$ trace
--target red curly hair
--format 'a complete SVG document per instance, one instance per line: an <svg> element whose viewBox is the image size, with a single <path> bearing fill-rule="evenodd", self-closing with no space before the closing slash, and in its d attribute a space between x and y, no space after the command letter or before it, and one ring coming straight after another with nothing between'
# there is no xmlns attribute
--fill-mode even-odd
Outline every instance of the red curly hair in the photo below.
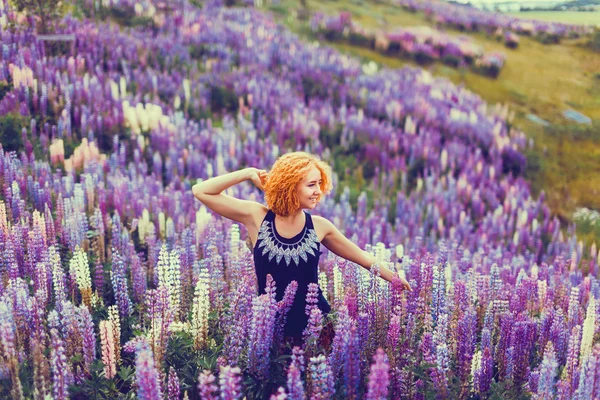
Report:
<svg viewBox="0 0 600 400"><path fill-rule="evenodd" d="M268 174L264 186L265 199L267 203L267 207L276 214L282 216L288 216L299 208L300 204L297 194L297 186L306 176L313 165L321 171L321 181L320 188L322 193L317 199L317 204L321 202L322 197L330 193L332 189L332 170L330 166L315 156L306 152L299 151L285 154L281 156L276 160Z"/></svg>

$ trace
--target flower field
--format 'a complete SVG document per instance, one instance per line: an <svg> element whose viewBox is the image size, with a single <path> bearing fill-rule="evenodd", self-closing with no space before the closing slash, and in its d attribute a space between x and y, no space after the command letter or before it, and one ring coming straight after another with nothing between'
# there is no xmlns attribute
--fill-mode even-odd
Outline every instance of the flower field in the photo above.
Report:
<svg viewBox="0 0 600 400"><path fill-rule="evenodd" d="M383 54L394 55L413 59L420 64L427 64L436 60L440 60L453 67L466 67L473 64L474 71L496 78L505 62L506 56L501 53L485 53L483 48L464 36L455 38L425 26L420 27L398 28L392 32L374 31L365 29L359 24L351 20L351 13L342 11L338 16L328 17L321 13L316 13L311 20L311 26L314 31L320 33L328 40L347 40L354 45L375 49ZM516 43L519 39L507 38L507 42Z"/></svg>
<svg viewBox="0 0 600 400"><path fill-rule="evenodd" d="M452 26L465 31L486 31L490 33L498 29L515 32L524 35L531 36L544 43L559 43L562 38L573 38L592 33L593 27L592 23L581 25L521 18L515 16L495 13L435 0L418 1L412 0L396 0L396 4L411 11L422 11L441 25Z"/></svg>
<svg viewBox="0 0 600 400"><path fill-rule="evenodd" d="M145 2L101 3L94 18L65 17L59 32L75 34L74 50L44 46L32 30L33 21L0 2L0 121L2 128L0 160L0 398L244 399L536 398L585 399L600 397L600 291L597 247L588 248L548 210L543 194L534 199L523 175L528 139L510 124L509 109L484 103L479 96L418 68L365 73L361 63L319 43L306 43L258 10L209 2L201 9L187 2L166 14L159 3ZM315 287L309 288L306 311L311 318L301 347L291 348L281 332L297 287L290 283L282 299L275 298L276 281L268 280L265 293L258 293L246 229L207 210L191 193L196 181L250 166L268 169L280 154L296 150L312 152L334 167L334 196L325 199L315 211L334 223L348 238L406 276L413 289L411 293L324 249L318 283L333 309L325 320L314 305ZM261 191L245 182L226 191L232 196L263 202ZM127 27L116 26L109 13L147 18ZM364 184L355 203L350 188L336 185L348 176ZM324 347L317 338L328 323L334 327L332 344Z"/></svg>

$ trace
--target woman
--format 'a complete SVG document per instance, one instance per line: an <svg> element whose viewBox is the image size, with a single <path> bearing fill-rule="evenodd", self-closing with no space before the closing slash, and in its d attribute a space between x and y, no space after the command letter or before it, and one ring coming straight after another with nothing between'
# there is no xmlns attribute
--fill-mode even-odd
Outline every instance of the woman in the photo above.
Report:
<svg viewBox="0 0 600 400"><path fill-rule="evenodd" d="M259 294L264 293L267 273L272 275L277 287L276 299L281 300L286 287L293 279L299 283L292 307L287 316L285 334L294 338L295 344L300 340L308 319L305 311L306 297L309 283L318 283L318 265L320 254L320 243L337 255L368 269L375 263L375 257L348 240L328 219L305 212L304 209L312 210L332 188L330 166L307 152L292 152L279 157L269 173L255 168L247 168L210 179L195 185L192 189L195 197L216 213L245 225L252 243L256 274L258 280ZM253 201L237 199L220 192L245 180L250 180L265 193L266 206ZM318 306L325 317L330 311L330 307L319 288ZM391 283L396 274L383 266L378 266L382 278ZM323 341L327 345L331 338L331 326ZM400 277L404 289L412 290L407 281Z"/></svg>

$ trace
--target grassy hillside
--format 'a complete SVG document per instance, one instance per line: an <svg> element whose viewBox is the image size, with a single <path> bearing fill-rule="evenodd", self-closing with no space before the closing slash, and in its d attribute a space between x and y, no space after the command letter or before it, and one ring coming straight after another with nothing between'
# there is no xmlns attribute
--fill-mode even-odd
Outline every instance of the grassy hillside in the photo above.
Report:
<svg viewBox="0 0 600 400"><path fill-rule="evenodd" d="M541 20L543 21L560 22L574 24L585 24L600 25L600 11L590 12L564 11L557 12L553 11L530 11L526 12L508 12L507 14L513 15L520 18Z"/></svg>
<svg viewBox="0 0 600 400"><path fill-rule="evenodd" d="M507 54L507 61L498 78L494 80L465 70L457 70L441 64L435 64L428 68L434 75L446 77L478 94L489 103L507 103L515 113L514 125L534 140L534 147L527 153L529 166L527 174L536 195L543 189L550 207L561 219L570 221L574 210L580 206L600 210L600 53L595 53L582 46L583 39L565 40L559 45L545 45L527 37L522 37L519 49L512 50L482 33L467 34L487 51L501 51ZM308 1L311 11L319 11L328 14L336 14L340 11L351 11L354 20L367 27L391 30L399 26L435 26L421 13L410 13L390 4L364 2L360 4L346 1ZM411 61L383 56L377 52L343 43L329 43L343 52L393 68L400 68L405 65L416 65ZM294 18L295 10L300 6L300 1L282 0L281 4L272 9L293 31L314 40L307 24ZM568 109L573 109L593 119L592 127L582 127L565 118L561 113ZM527 114L534 114L552 124L551 128L545 128L532 122L527 118ZM589 235L582 235L587 242L600 239ZM465 33L447 29L448 33L457 35Z"/></svg>

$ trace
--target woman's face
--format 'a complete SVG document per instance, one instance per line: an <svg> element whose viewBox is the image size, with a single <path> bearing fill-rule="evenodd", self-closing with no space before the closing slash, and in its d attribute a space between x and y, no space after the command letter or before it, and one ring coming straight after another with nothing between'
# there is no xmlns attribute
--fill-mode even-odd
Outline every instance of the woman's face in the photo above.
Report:
<svg viewBox="0 0 600 400"><path fill-rule="evenodd" d="M297 193L301 209L314 209L321 196L321 190L320 185L322 181L320 170L316 166L312 166L312 168L301 182L297 185Z"/></svg>

